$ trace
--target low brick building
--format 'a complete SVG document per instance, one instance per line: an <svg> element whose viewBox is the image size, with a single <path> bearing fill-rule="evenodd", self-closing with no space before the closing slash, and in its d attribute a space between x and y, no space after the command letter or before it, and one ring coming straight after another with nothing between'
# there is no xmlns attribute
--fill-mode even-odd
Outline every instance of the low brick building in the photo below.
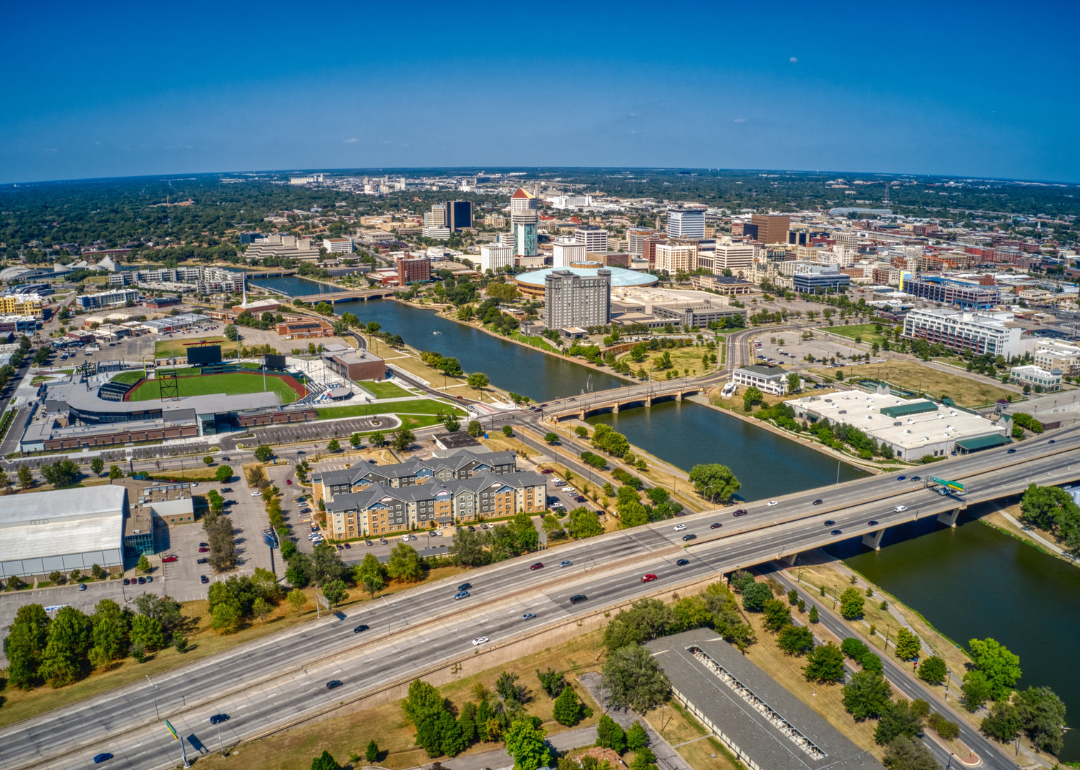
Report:
<svg viewBox="0 0 1080 770"><path fill-rule="evenodd" d="M328 337L333 336L333 329L330 323L321 319L311 318L290 318L276 325L276 331L280 336L293 339L317 337Z"/></svg>
<svg viewBox="0 0 1080 770"><path fill-rule="evenodd" d="M366 350L357 350L346 353L332 353L324 354L323 359L325 365L336 373L352 381L373 380L383 380L386 375L385 361Z"/></svg>

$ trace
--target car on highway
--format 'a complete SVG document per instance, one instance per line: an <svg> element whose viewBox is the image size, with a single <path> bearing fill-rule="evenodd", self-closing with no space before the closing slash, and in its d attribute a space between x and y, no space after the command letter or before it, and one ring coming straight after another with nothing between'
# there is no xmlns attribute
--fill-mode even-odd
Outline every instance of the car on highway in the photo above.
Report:
<svg viewBox="0 0 1080 770"><path fill-rule="evenodd" d="M745 509L736 509L738 510L734 511L733 516L737 517L741 516L749 514L747 513L749 512Z"/></svg>
<svg viewBox="0 0 1080 770"><path fill-rule="evenodd" d="M674 531L679 532L679 531L683 531L687 528L685 524L679 524L674 527Z"/></svg>
<svg viewBox="0 0 1080 770"><path fill-rule="evenodd" d="M715 522L710 525L710 529L717 529L722 527L723 526L719 522Z"/></svg>
<svg viewBox="0 0 1080 770"><path fill-rule="evenodd" d="M1052 439L1049 442L1048 440L1048 444L1055 444L1056 442L1056 440Z"/></svg>
<svg viewBox="0 0 1080 770"><path fill-rule="evenodd" d="M768 508L769 507L777 506L778 502L774 500L772 500L767 503Z"/></svg>
<svg viewBox="0 0 1080 770"><path fill-rule="evenodd" d="M920 481L921 477L917 475L910 477L910 480L915 481Z"/></svg>
<svg viewBox="0 0 1080 770"><path fill-rule="evenodd" d="M522 615L521 620L523 621L527 621L532 619L536 617L537 616L533 613L526 613Z"/></svg>
<svg viewBox="0 0 1080 770"><path fill-rule="evenodd" d="M369 626L365 624L361 624L354 628L353 632L354 634L363 632L369 630Z"/></svg>
<svg viewBox="0 0 1080 770"><path fill-rule="evenodd" d="M836 522L832 520L827 520L824 522L824 526L834 526Z"/></svg>
<svg viewBox="0 0 1080 770"><path fill-rule="evenodd" d="M903 512L907 510L908 510L907 506L902 505L898 505L893 508L894 512Z"/></svg>
<svg viewBox="0 0 1080 770"><path fill-rule="evenodd" d="M867 523L868 526L876 526L878 525L878 521L876 520L869 520Z"/></svg>
<svg viewBox="0 0 1080 770"><path fill-rule="evenodd" d="M573 605L583 602L587 601L587 596L582 594L570 596L570 603Z"/></svg>
<svg viewBox="0 0 1080 770"><path fill-rule="evenodd" d="M842 534L842 530L838 529L835 529L831 531L831 535L838 535Z"/></svg>
<svg viewBox="0 0 1080 770"><path fill-rule="evenodd" d="M172 563L178 561L178 556L174 555L169 555L162 558L162 563Z"/></svg>
<svg viewBox="0 0 1080 770"><path fill-rule="evenodd" d="M815 505L819 505L823 503L823 499L815 499L812 504Z"/></svg>
<svg viewBox="0 0 1080 770"><path fill-rule="evenodd" d="M472 642L473 646L478 646L483 644L489 641L489 638L485 636L480 636L473 639Z"/></svg>
<svg viewBox="0 0 1080 770"><path fill-rule="evenodd" d="M210 723L216 725L228 721L230 718L228 714L220 713L213 715L210 719Z"/></svg>
<svg viewBox="0 0 1080 770"><path fill-rule="evenodd" d="M573 562L569 560L563 560L559 565L560 568L570 566L574 563Z"/></svg>
<svg viewBox="0 0 1080 770"><path fill-rule="evenodd" d="M471 583L466 582L458 586L458 591L466 591L472 588L472 587Z"/></svg>
<svg viewBox="0 0 1080 770"><path fill-rule="evenodd" d="M210 582L207 576L205 575L201 575L200 578L200 582L203 584L207 584Z"/></svg>
<svg viewBox="0 0 1080 770"><path fill-rule="evenodd" d="M897 480L900 481L906 480L907 477L903 475L901 475L897 477Z"/></svg>
<svg viewBox="0 0 1080 770"><path fill-rule="evenodd" d="M686 559L679 559L676 563L677 566L685 566L689 564L689 561Z"/></svg>
<svg viewBox="0 0 1080 770"><path fill-rule="evenodd" d="M643 583L648 583L657 580L657 576L654 574L646 574L639 580Z"/></svg>
<svg viewBox="0 0 1080 770"><path fill-rule="evenodd" d="M1012 454L1016 452L1017 450L1014 448L1010 448L1007 452L1008 454Z"/></svg>
<svg viewBox="0 0 1080 770"><path fill-rule="evenodd" d="M107 761L113 758L113 755L109 753L101 753L94 756L93 761L96 765Z"/></svg>
<svg viewBox="0 0 1080 770"><path fill-rule="evenodd" d="M537 562L530 566L530 570L535 570L543 568L543 563L539 562Z"/></svg>
<svg viewBox="0 0 1080 770"><path fill-rule="evenodd" d="M689 541L697 539L697 535L691 533L683 536L682 539L684 541Z"/></svg>
<svg viewBox="0 0 1080 770"><path fill-rule="evenodd" d="M464 598L468 598L470 595L468 591L461 590L457 592L454 597L455 600L459 600Z"/></svg>
<svg viewBox="0 0 1080 770"><path fill-rule="evenodd" d="M343 685L343 682L340 680L331 680L326 683L326 687L328 690L332 690Z"/></svg>

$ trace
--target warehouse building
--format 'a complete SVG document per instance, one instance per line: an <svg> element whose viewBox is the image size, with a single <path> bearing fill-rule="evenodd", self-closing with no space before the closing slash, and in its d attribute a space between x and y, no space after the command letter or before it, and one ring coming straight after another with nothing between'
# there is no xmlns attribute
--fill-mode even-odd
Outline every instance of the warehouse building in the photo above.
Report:
<svg viewBox="0 0 1080 770"><path fill-rule="evenodd" d="M0 497L0 579L6 581L14 576L23 579L43 578L56 571L69 575L75 568L88 575L95 564L111 572L122 572L125 546L130 537L134 543L148 536L152 550L152 531L143 532L137 521L128 519L128 505L126 490L118 485L48 491Z"/></svg>
<svg viewBox="0 0 1080 770"><path fill-rule="evenodd" d="M860 748L827 721L709 629L698 629L655 640L645 645L670 681L674 698L685 707L748 768L761 770L884 770L869 751Z"/></svg>

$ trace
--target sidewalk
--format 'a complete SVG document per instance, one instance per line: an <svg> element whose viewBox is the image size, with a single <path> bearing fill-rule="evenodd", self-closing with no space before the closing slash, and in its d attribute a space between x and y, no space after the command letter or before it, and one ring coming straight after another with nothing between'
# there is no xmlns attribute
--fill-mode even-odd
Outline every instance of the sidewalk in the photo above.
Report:
<svg viewBox="0 0 1080 770"><path fill-rule="evenodd" d="M618 710L610 709L605 712L626 731L636 719L645 729L649 739L649 746L656 756L656 763L661 770L692 770L691 766L674 749L653 727L647 720L632 710ZM579 676L579 681L596 703L603 704L601 693L601 676L596 673L587 673Z"/></svg>
<svg viewBox="0 0 1080 770"><path fill-rule="evenodd" d="M463 755L442 762L443 767L453 770L497 770L509 768L513 765L513 760L504 748L473 755ZM563 752L578 748L593 746L597 739L597 726L583 727L553 735L548 740L549 745L558 752Z"/></svg>

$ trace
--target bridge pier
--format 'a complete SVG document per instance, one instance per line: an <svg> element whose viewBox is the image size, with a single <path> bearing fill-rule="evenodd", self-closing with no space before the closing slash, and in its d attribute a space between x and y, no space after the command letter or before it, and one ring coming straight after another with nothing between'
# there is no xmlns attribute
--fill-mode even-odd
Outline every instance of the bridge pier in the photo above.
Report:
<svg viewBox="0 0 1080 770"><path fill-rule="evenodd" d="M794 566L798 555L798 553L796 552L781 557L781 561L782 561L789 566Z"/></svg>
<svg viewBox="0 0 1080 770"><path fill-rule="evenodd" d="M619 412L619 402L616 401L613 405L612 409L612 413L614 414L618 414Z"/></svg>
<svg viewBox="0 0 1080 770"><path fill-rule="evenodd" d="M862 539L862 545L873 550L880 550L882 540L885 529L883 529L865 534Z"/></svg>
<svg viewBox="0 0 1080 770"><path fill-rule="evenodd" d="M681 390L676 393L675 401L676 400L677 402L682 400L683 396L683 392Z"/></svg>
<svg viewBox="0 0 1080 770"><path fill-rule="evenodd" d="M950 527L955 528L958 517L961 509L958 507L949 512L940 513L937 518L938 522Z"/></svg>
<svg viewBox="0 0 1080 770"><path fill-rule="evenodd" d="M651 397L648 397L645 401L644 405L646 408L650 408L651 406L652 401Z"/></svg>

